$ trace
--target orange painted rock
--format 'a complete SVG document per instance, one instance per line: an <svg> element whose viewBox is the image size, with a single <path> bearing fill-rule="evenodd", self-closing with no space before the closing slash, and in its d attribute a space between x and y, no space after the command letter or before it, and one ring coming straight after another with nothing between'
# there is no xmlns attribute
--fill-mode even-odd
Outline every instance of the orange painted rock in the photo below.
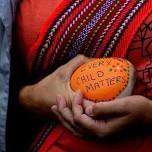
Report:
<svg viewBox="0 0 152 152"><path fill-rule="evenodd" d="M85 98L92 101L96 102L103 101L107 101L112 100L118 97L122 97L130 95L132 92L135 80L135 74L134 76L135 71L133 65L128 61L124 59L118 58L101 58L99 59L94 59L82 65L77 69L75 71L71 77L70 82L70 86L73 91L80 89L84 97Z"/></svg>

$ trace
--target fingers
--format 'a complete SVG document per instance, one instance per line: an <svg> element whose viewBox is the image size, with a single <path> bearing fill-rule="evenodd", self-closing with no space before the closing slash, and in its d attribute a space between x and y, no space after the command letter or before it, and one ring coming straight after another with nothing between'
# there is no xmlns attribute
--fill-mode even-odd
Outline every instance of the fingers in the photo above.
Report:
<svg viewBox="0 0 152 152"><path fill-rule="evenodd" d="M58 118L64 127L66 128L76 136L82 136L72 128L70 124L66 121L65 120L58 111L57 105L53 105L51 109L52 109L52 111Z"/></svg>
<svg viewBox="0 0 152 152"><path fill-rule="evenodd" d="M80 114L79 112L79 115L73 117L76 119L74 119L78 124L84 128L86 128L86 130L101 138L109 136L120 131L124 129L130 124L131 120L129 117L129 115L120 117L113 118L108 120L100 119L101 120L97 119L97 120L93 118L88 116L85 114Z"/></svg>
<svg viewBox="0 0 152 152"><path fill-rule="evenodd" d="M123 130L123 129L127 128L130 123L129 116L125 116L123 117L119 117L111 119L106 121L107 120L96 120L92 121L92 119L89 123L89 120L87 123L87 120L85 125L88 126L89 124L89 128L88 129L97 136L101 138L110 136L114 134Z"/></svg>
<svg viewBox="0 0 152 152"><path fill-rule="evenodd" d="M102 129L104 131L104 135L107 136L108 136L121 131L127 128L130 124L133 125L132 118L130 118L130 115L125 115L127 116L118 117L111 119L107 121Z"/></svg>
<svg viewBox="0 0 152 152"><path fill-rule="evenodd" d="M89 130L90 130L90 125L94 124L93 123L93 119L92 118L87 116L87 115L83 113L82 102L83 101L81 92L79 91L77 91L73 102L72 103L72 109L74 117L74 121L79 124L83 127Z"/></svg>
<svg viewBox="0 0 152 152"><path fill-rule="evenodd" d="M83 115L83 109L81 105L83 100L82 97L82 95L80 91L77 91L75 95L74 99L72 103L72 110L75 117L80 116L82 113Z"/></svg>
<svg viewBox="0 0 152 152"><path fill-rule="evenodd" d="M82 104L85 110L90 107L94 107L93 106L95 103L91 101L84 99L83 98L83 103Z"/></svg>
<svg viewBox="0 0 152 152"><path fill-rule="evenodd" d="M109 120L101 119L96 119L91 117L86 114L83 113L83 109L81 104L82 104L81 99L82 97L80 93L78 92L76 95L74 100L72 104L72 108L74 116L74 121L81 126L87 130L85 131L91 132L97 136L100 137L105 137L113 134L125 128L132 121L129 115L121 116L113 118L107 119ZM111 112L110 112L112 109L112 113L120 112L120 109L115 108L115 110L113 110L113 106L115 106L115 104L111 104L112 102L111 103L109 102L106 106L105 102L103 105L97 104L97 108L94 104L92 107L98 110L96 114L106 114L106 115L110 113L111 115ZM90 109L91 106L89 106L85 109ZM104 112L100 112L100 110L102 111ZM105 108L107 109L104 109Z"/></svg>
<svg viewBox="0 0 152 152"><path fill-rule="evenodd" d="M78 94L77 92L74 100L72 104L72 108L74 115L74 121L81 126L86 129L87 132L88 130L88 133L91 132L97 135L97 130L99 133L100 128L97 128L100 126L96 124L98 123L98 122L92 118L83 113L83 111L81 103L79 100L82 98L80 93L78 91Z"/></svg>
<svg viewBox="0 0 152 152"><path fill-rule="evenodd" d="M55 112L58 117L64 126L74 134L80 135L81 136L82 134L85 135L92 133L97 136L100 137L105 137L113 134L120 131L126 127L131 123L133 122L133 120L130 116L130 114L123 115L123 116L115 117L111 117L111 118L106 120L104 119L96 119L91 117L84 113L84 110L82 105L85 103L82 103L87 101L83 100L82 95L80 91L77 91L75 95L74 99L72 103L72 111L67 107L66 106L65 98L61 96L58 97L58 105L51 108L55 111ZM103 103L94 104L90 104L90 102L86 103L86 110L87 108L89 109L92 105L92 112L96 109L97 109L97 113L94 114L101 115L106 115L113 114L121 112L123 112L123 110L121 108L125 105L118 106L117 108L117 103L113 104L118 100L115 100L115 101ZM55 108L56 110L56 111L54 110ZM72 112L73 110L73 114Z"/></svg>
<svg viewBox="0 0 152 152"><path fill-rule="evenodd" d="M62 96L57 96L58 110L60 113L63 118L64 116L64 119L70 123L72 126L74 124L73 115L70 109L66 106L66 102L64 97Z"/></svg>
<svg viewBox="0 0 152 152"><path fill-rule="evenodd" d="M75 135L81 137L85 134L85 130L84 132L83 128L81 128L74 123L73 114L70 108L67 107L65 98L63 97L65 96L58 96L57 99L57 105L53 106L52 105L52 110L59 119L64 126L66 128L70 131Z"/></svg>
<svg viewBox="0 0 152 152"><path fill-rule="evenodd" d="M89 116L90 115L101 118L108 117L114 117L127 115L129 111L127 109L127 99L126 101L123 97L123 99L118 99L111 101L105 102L101 102L97 103L90 107L89 106L87 110L86 108L86 112Z"/></svg>

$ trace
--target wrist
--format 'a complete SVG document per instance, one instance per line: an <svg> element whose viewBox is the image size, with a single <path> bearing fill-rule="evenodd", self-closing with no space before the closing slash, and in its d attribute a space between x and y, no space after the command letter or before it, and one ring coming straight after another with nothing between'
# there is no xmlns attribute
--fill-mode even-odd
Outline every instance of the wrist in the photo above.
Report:
<svg viewBox="0 0 152 152"><path fill-rule="evenodd" d="M23 86L19 91L19 95L18 96L20 104L25 108L30 109L32 102L33 104L34 98L34 92L33 94L34 89L34 85L26 85L28 86Z"/></svg>

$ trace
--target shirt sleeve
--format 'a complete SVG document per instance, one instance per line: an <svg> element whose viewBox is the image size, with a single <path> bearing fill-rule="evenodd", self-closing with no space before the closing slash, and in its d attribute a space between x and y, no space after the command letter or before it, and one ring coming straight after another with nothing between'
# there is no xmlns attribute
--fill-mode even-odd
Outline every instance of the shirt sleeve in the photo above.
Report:
<svg viewBox="0 0 152 152"><path fill-rule="evenodd" d="M17 2L17 0L0 0L0 152L5 152L6 150L6 142L5 144L6 138L6 124L7 112L8 104L9 86L10 68L10 53L12 33L12 29L13 19Z"/></svg>

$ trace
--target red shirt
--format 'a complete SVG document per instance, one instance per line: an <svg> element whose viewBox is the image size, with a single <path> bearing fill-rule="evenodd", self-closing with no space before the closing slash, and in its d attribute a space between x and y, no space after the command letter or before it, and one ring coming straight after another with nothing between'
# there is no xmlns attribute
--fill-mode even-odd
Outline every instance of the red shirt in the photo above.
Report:
<svg viewBox="0 0 152 152"><path fill-rule="evenodd" d="M115 45L111 50L112 53L108 55L113 56L124 57L131 61L134 65L137 71L137 83L133 94L142 94L151 98L151 90L152 84L151 67L152 69L151 60L152 51L151 38L152 33L151 30L151 24L152 16L148 12L144 13L145 12L140 11L134 15L132 20L128 21L129 26L123 27L120 21L126 20L125 15L132 9L136 2L137 1L131 0L125 5L125 1L119 2L118 0L116 7L107 3L107 10L99 10L95 5L104 5L104 3L94 2L92 3L88 1L78 4L79 5L72 10L71 8L71 14L65 17L65 21L61 22L57 29L58 31L54 33L50 46L45 57L45 62L43 61L38 73L47 73L48 65L54 67L52 71L60 65L66 62L77 54L82 53L88 56L102 57L112 44L112 38L115 39L114 35L116 31L119 37ZM30 67L32 63L31 62L38 52L38 48L47 36L44 35L47 33L48 28L53 28L53 24L60 18L61 20L64 12L73 3L70 0L64 1L59 0L55 1L39 1L39 3L34 0L25 0L21 2L17 15L17 36L19 43L20 48L26 57L27 66ZM103 14L100 19L93 22L97 22L94 27L89 26L91 18L89 18L84 24L85 17L90 10L96 9L91 15L91 17L95 16L95 12L100 14L103 11ZM82 17L76 22L74 18L78 14L81 9L83 13ZM75 21L65 38L62 38L69 27L71 21ZM104 11L107 12L112 9L113 9L112 13L108 16L104 15ZM83 12L83 8L89 4L90 3L90 8L86 9L86 12ZM77 43L81 43L82 41L81 48L74 48ZM86 37L81 33L85 31L87 33ZM82 28L78 28L81 21L83 23L81 27ZM122 29L120 28L124 28L122 33L117 32ZM72 40L71 38L73 33L76 35ZM96 32L96 26L99 27L97 34ZM53 60L58 60L59 64L54 62ZM122 8L125 13L119 12ZM83 51L87 46L89 50ZM102 30L107 28L109 26L111 27L107 30ZM95 37L93 40L93 35L95 32ZM54 49L58 53L53 53ZM66 51L67 46L65 45L69 45L69 47ZM91 50L95 50L95 53L90 51ZM90 30L88 33L84 30ZM114 20L113 24L109 23ZM119 13L119 17L115 16ZM88 25L88 29L84 27ZM103 36L102 40L100 43L101 37ZM92 37L92 41L88 38ZM61 45L57 45L60 41ZM58 51L55 47L59 47ZM68 43L69 40L72 43ZM74 31L76 28L77 32ZM145 7L143 6L141 10ZM139 13L141 13L139 18ZM31 48L33 46L36 48ZM87 43L90 42L90 45ZM52 61L51 58L54 58ZM105 21L105 17L107 18ZM102 23L102 25L98 24ZM98 41L100 42L98 45ZM76 53L76 49L78 50ZM56 58L60 58L59 60Z"/></svg>
<svg viewBox="0 0 152 152"><path fill-rule="evenodd" d="M25 61L27 65L30 77L35 81L53 71L59 66L63 64L75 56L80 53L93 57L114 56L126 58L132 62L136 69L137 79L134 94L140 94L152 99L152 29L152 1L145 0L141 1L132 0L98 1L92 0L78 1L66 0L50 2L48 1L33 1L26 0L21 3L17 19L17 27L19 42L25 57ZM114 151L127 152L135 151L148 152L151 141L151 137L141 138L143 137L132 138L116 143L108 145L96 143L78 139L59 126L53 131L46 136L43 145L39 144L41 151L76 151L101 151L105 152Z"/></svg>

